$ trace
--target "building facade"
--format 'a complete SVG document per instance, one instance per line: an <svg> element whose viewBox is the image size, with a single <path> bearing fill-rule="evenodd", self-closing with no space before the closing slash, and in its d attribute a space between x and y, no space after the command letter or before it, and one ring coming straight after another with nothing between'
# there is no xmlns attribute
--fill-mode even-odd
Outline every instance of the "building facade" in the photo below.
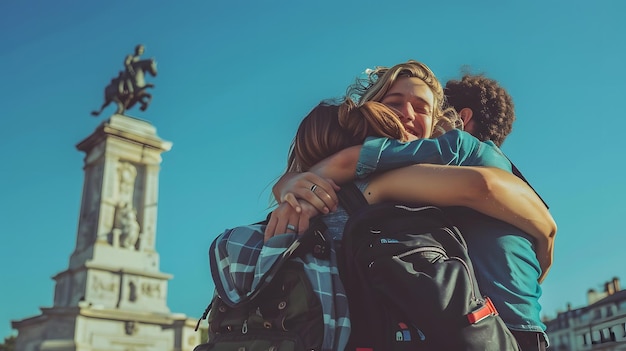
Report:
<svg viewBox="0 0 626 351"><path fill-rule="evenodd" d="M604 291L598 292L592 289L588 291L588 305L574 310L569 306L567 311L558 313L556 318L545 321L550 342L549 350L557 351L620 350L626 350L626 290L621 290L618 277L609 282L605 283Z"/></svg>

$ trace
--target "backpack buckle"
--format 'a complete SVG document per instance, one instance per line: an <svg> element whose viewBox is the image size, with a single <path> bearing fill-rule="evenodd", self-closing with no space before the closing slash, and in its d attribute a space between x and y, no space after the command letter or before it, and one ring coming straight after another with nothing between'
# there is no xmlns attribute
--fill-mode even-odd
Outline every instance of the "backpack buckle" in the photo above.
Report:
<svg viewBox="0 0 626 351"><path fill-rule="evenodd" d="M470 324L475 324L490 316L497 316L498 313L495 307L489 297L485 297L485 304L477 310L467 315L467 319Z"/></svg>
<svg viewBox="0 0 626 351"><path fill-rule="evenodd" d="M314 234L314 243L312 249L312 253L315 258L319 259L328 260L330 257L330 243L327 242L323 235L321 231L315 229Z"/></svg>

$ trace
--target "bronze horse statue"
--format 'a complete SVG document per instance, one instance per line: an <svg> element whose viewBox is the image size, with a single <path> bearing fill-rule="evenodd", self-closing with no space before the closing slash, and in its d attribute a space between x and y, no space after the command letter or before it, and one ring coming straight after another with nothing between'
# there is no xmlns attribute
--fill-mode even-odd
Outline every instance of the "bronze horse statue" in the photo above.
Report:
<svg viewBox="0 0 626 351"><path fill-rule="evenodd" d="M113 101L117 104L116 114L121 114L132 107L139 102L141 111L146 110L153 96L146 91L147 88L153 88L154 84L144 82L146 72L152 76L157 76L157 64L154 58L134 62L131 64L135 74L133 76L129 72L121 71L117 77L112 79L110 83L105 87L104 102L100 109L91 113L94 116L98 116L103 110L107 106Z"/></svg>

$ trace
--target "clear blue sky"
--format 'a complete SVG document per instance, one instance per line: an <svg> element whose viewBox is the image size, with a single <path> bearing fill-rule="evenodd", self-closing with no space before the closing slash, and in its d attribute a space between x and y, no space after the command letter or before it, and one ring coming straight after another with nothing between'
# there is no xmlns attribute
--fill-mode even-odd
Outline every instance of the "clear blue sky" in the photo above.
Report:
<svg viewBox="0 0 626 351"><path fill-rule="evenodd" d="M518 119L503 148L549 204L559 226L554 267L544 285L544 314L552 316L569 302L576 308L585 304L587 289L599 287L614 276L626 279L624 264L626 202L621 123L625 118L621 104L626 93L625 1L621 0L578 1L351 1L223 0L178 2L126 1L0 1L0 158L0 230L2 241L0 248L0 339L12 333L9 321L38 315L40 306L52 307L55 274L66 269L75 243L83 179L83 155L74 147L115 110L112 104L97 120L88 114L103 103L103 88L122 67L123 58L140 42L146 45L145 57L155 57L160 65L152 104L145 113L133 108L128 114L152 121L162 138L173 142L173 149L163 156L156 246L161 256L161 271L175 275L169 284L168 302L172 311L198 317L213 294L206 253L211 240L224 229L261 220L267 214L271 185L284 169L288 146L302 117L321 99L340 96L353 79L367 68L415 59L429 64L442 81L459 77L463 64L499 80L514 96Z"/></svg>

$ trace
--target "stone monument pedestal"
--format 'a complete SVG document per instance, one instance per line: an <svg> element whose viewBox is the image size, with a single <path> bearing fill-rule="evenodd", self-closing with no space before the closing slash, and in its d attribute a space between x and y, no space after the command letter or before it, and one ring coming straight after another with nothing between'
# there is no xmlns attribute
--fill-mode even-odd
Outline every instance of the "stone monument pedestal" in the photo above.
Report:
<svg viewBox="0 0 626 351"><path fill-rule="evenodd" d="M78 150L85 152L84 165L85 176L75 250L70 257L68 268L53 277L56 282L53 308L41 308L41 315L12 322L12 327L18 330L16 351L140 351L157 350L190 351L200 342L200 333L194 331L197 320L188 318L183 314L171 313L167 305L167 284L172 275L160 272L158 254L155 249L158 194L158 177L162 153L169 150L173 144L158 137L155 127L149 122L128 116L116 114L99 125L93 133L77 145Z"/></svg>

